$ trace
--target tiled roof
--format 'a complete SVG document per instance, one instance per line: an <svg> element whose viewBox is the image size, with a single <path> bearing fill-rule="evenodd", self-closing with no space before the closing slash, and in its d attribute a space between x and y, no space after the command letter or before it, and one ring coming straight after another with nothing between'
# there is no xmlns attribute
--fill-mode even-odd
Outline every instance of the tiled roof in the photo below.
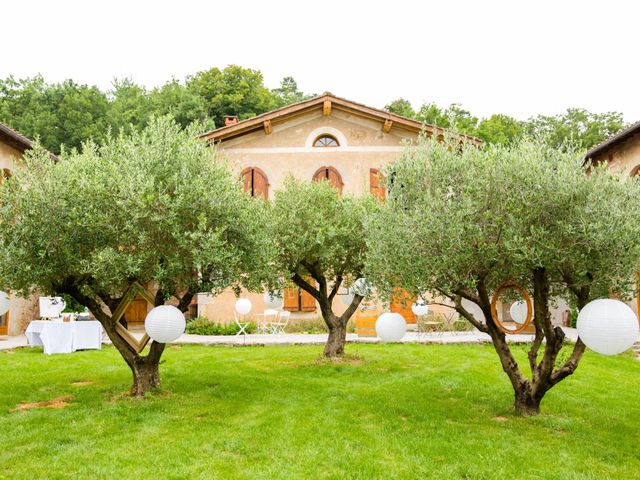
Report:
<svg viewBox="0 0 640 480"><path fill-rule="evenodd" d="M590 159L603 152L607 149L639 132L640 132L640 120L623 129L608 138L588 151L585 156L585 160Z"/></svg>

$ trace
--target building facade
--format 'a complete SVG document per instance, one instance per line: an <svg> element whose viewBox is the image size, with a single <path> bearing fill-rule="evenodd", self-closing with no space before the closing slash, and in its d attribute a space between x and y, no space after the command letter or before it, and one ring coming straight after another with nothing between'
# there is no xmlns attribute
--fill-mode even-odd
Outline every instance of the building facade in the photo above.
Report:
<svg viewBox="0 0 640 480"><path fill-rule="evenodd" d="M0 123L0 168L1 180L9 177L16 168L20 168L24 153L33 146L32 141L17 132L6 125ZM23 332L30 321L38 317L37 295L27 299L13 295L10 295L11 305L10 310L4 315L0 316L0 336L11 335L17 335Z"/></svg>
<svg viewBox="0 0 640 480"><path fill-rule="evenodd" d="M271 199L275 191L282 188L288 175L307 181L327 179L346 195L360 195L371 193L382 199L386 193L380 182L381 170L390 162L397 159L405 146L415 142L420 134L439 137L445 134L445 130L388 112L368 107L327 93L320 96L243 121L228 117L225 126L203 135L203 139L209 142L227 159L242 182L243 188L253 195ZM216 297L200 294L198 298L198 314L222 322L233 320L235 299L233 292L227 291ZM288 289L285 293L285 308L299 317L319 315L315 300L306 293L297 289ZM245 294L253 303L255 314L264 311L263 295L258 294ZM393 307L410 317L410 310L406 304ZM334 307L337 312L347 307L337 297ZM460 136L460 140L481 144L477 138Z"/></svg>

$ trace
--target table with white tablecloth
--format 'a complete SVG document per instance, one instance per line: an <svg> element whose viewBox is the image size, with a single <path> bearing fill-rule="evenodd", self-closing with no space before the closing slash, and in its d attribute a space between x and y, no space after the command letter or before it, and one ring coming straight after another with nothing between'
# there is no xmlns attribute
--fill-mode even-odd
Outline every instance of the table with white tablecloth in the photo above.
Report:
<svg viewBox="0 0 640 480"><path fill-rule="evenodd" d="M25 333L30 346L43 346L45 354L64 353L71 353L77 350L86 349L101 349L102 339L102 325L97 321L58 322L52 321L39 321L37 320L30 323Z"/></svg>

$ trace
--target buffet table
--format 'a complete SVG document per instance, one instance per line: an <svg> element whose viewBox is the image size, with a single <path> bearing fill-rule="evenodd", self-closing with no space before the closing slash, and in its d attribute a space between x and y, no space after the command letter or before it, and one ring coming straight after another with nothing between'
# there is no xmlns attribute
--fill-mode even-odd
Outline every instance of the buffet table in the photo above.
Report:
<svg viewBox="0 0 640 480"><path fill-rule="evenodd" d="M102 339L102 325L97 321L82 321L66 322L44 321L35 320L31 322L27 328L25 334L31 347L42 346L45 354L66 353L71 353L77 350L86 349L101 349Z"/></svg>

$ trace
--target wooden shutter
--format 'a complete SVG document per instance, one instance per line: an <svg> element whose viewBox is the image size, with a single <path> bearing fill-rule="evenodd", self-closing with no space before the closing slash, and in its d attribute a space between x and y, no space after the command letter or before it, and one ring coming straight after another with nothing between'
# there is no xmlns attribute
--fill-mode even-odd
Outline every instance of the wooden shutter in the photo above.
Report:
<svg viewBox="0 0 640 480"><path fill-rule="evenodd" d="M269 184L266 175L261 171L256 168L252 169L253 175L253 197L263 196L268 201L268 190Z"/></svg>
<svg viewBox="0 0 640 480"><path fill-rule="evenodd" d="M316 301L314 297L304 290L300 288L301 309L299 310L307 312L316 310ZM305 277L305 280L313 286L317 286L316 282L310 277Z"/></svg>
<svg viewBox="0 0 640 480"><path fill-rule="evenodd" d="M252 193L252 170L251 168L247 168L241 173L241 177L243 184L243 190L246 192Z"/></svg>
<svg viewBox="0 0 640 480"><path fill-rule="evenodd" d="M284 300L284 304L283 309L289 311L295 312L300 311L300 297L298 288L285 288L283 291Z"/></svg>
<svg viewBox="0 0 640 480"><path fill-rule="evenodd" d="M383 202L386 197L386 189L382 181L383 177L382 173L375 169L370 169L370 192L379 202Z"/></svg>
<svg viewBox="0 0 640 480"><path fill-rule="evenodd" d="M390 306L390 311L396 313L400 313L408 324L416 324L416 318L411 309L412 305L416 298L411 296L408 292L400 288L396 288L393 293L392 302Z"/></svg>
<svg viewBox="0 0 640 480"><path fill-rule="evenodd" d="M343 184L342 180L339 174L335 169L331 168L327 168L327 178L331 184L339 190L339 192L342 192Z"/></svg>
<svg viewBox="0 0 640 480"><path fill-rule="evenodd" d="M342 193L343 184L342 179L340 175L336 169L332 167L322 167L321 169L317 170L313 177L313 181L318 181L327 180Z"/></svg>

